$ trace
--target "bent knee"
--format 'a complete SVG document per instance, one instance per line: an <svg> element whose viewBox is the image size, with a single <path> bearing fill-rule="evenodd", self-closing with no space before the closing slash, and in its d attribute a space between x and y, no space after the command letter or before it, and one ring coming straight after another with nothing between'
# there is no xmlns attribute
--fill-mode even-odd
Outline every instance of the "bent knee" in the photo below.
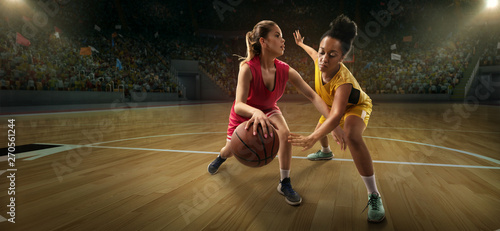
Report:
<svg viewBox="0 0 500 231"><path fill-rule="evenodd" d="M280 139L283 138L288 139L288 137L290 134L290 133L289 129L285 128L283 128L281 129L276 131L280 138Z"/></svg>
<svg viewBox="0 0 500 231"><path fill-rule="evenodd" d="M362 136L358 133L349 132L345 134L346 138L346 142L349 144L355 144L362 143L363 141Z"/></svg>

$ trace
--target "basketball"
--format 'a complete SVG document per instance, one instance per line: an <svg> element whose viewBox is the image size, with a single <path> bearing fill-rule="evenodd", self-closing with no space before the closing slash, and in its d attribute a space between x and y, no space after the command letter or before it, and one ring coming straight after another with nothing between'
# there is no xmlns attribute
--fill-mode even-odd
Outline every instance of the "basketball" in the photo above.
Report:
<svg viewBox="0 0 500 231"><path fill-rule="evenodd" d="M259 124L257 131L257 135L253 136L253 129L251 126L248 130L244 130L247 122L244 122L237 127L233 133L230 144L233 155L243 164L250 167L261 167L268 164L275 158L279 148L279 137L273 126L269 127L268 137L264 138L263 128ZM273 137L269 136L272 132Z"/></svg>

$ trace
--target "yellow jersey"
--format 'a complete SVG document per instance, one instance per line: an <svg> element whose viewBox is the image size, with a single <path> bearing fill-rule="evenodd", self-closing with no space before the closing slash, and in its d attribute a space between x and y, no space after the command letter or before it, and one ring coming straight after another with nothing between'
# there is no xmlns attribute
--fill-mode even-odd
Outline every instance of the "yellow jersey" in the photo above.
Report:
<svg viewBox="0 0 500 231"><path fill-rule="evenodd" d="M353 106L360 106L364 108L372 108L372 101L368 95L364 92L355 78L352 74L343 63L340 63L340 69L331 80L327 83L323 85L321 74L318 65L318 60L315 60L315 89L317 93L323 100L327 104L330 109L333 103L335 92L338 87L344 84L352 84L352 89L348 101L347 109Z"/></svg>

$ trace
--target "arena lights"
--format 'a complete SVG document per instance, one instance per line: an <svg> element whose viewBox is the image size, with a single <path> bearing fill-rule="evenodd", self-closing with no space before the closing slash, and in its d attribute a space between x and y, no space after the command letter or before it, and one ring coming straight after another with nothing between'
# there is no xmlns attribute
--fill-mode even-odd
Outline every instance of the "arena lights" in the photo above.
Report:
<svg viewBox="0 0 500 231"><path fill-rule="evenodd" d="M494 8L498 6L498 0L486 0L486 7L489 8Z"/></svg>

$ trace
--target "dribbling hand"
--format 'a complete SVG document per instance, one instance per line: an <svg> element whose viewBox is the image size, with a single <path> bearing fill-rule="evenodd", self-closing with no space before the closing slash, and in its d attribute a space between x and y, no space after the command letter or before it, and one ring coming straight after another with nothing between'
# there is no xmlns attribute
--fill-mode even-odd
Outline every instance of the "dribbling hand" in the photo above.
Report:
<svg viewBox="0 0 500 231"><path fill-rule="evenodd" d="M264 135L264 138L267 138L269 132L268 127L272 126L277 130L278 130L277 125L272 122L269 119L262 111L256 111L248 121L246 125L245 130L248 130L251 125L252 125L253 131L253 135L257 135L258 124L259 126L259 123L262 127ZM271 133L270 136L273 137L273 133Z"/></svg>

